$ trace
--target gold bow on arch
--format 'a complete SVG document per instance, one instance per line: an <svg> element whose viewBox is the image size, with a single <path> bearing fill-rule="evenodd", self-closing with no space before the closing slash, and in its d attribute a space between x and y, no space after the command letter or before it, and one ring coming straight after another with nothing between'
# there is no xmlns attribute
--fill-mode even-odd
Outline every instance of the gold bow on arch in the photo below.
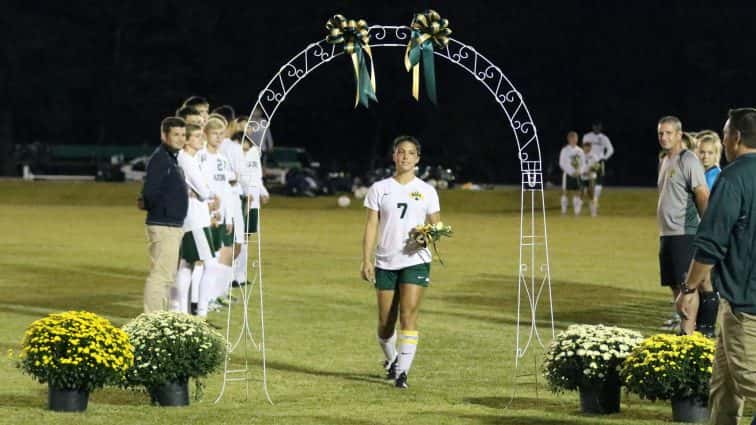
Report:
<svg viewBox="0 0 756 425"><path fill-rule="evenodd" d="M408 71L413 70L412 96L419 101L419 64L423 63L426 91L429 98L436 105L437 101L433 48L435 44L439 49L447 46L452 31L449 27L448 19L443 19L435 10L427 10L426 12L415 14L411 24L412 34L405 53L405 66Z"/></svg>
<svg viewBox="0 0 756 425"><path fill-rule="evenodd" d="M360 104L367 108L370 100L377 101L375 93L376 89L375 75L372 55L369 43L369 37L368 26L365 20L348 20L342 15L336 14L326 24L327 34L326 41L331 44L344 44L344 52L350 56L353 64L356 83L355 107ZM368 73L365 56L370 59L370 72Z"/></svg>

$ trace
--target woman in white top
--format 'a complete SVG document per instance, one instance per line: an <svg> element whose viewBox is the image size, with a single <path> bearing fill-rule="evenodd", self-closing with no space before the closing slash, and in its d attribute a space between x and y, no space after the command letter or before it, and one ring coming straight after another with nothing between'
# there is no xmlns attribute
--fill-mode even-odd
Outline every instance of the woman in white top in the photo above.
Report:
<svg viewBox="0 0 756 425"><path fill-rule="evenodd" d="M420 158L421 148L419 142L411 136L399 136L393 142L393 160L397 170L392 177L376 182L370 187L364 203L368 211L363 243L363 260L361 270L362 278L375 285L378 305L378 341L386 357L385 365L389 378L394 379L397 388L407 388L407 376L416 351L418 340L417 320L419 307L425 288L429 285L431 254L427 248L416 244L410 237L411 229L426 223L434 224L441 221L439 199L435 189L415 176L415 170ZM397 316L400 322L397 353L397 337L395 331Z"/></svg>

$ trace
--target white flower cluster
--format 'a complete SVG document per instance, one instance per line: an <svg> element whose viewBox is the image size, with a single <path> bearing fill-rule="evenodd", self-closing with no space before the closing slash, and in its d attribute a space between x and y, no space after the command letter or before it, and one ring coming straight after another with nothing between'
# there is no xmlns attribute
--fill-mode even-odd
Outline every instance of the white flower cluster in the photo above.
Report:
<svg viewBox="0 0 756 425"><path fill-rule="evenodd" d="M551 344L547 353L545 363L546 374L552 383L561 382L569 389L581 384L573 382L576 376L582 376L584 381L589 381L604 378L608 373L618 370L621 363L643 339L640 333L627 329L616 327L600 325L571 325L565 330L559 333L556 338Z"/></svg>

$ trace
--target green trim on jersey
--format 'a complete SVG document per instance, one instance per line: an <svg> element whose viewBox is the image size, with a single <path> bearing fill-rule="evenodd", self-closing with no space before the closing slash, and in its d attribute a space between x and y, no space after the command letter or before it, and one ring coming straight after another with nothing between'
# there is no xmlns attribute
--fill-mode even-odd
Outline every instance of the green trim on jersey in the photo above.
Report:
<svg viewBox="0 0 756 425"><path fill-rule="evenodd" d="M413 284L428 288L430 281L430 263L423 263L397 270L386 270L378 268L375 269L375 288L381 290L396 290L399 284Z"/></svg>

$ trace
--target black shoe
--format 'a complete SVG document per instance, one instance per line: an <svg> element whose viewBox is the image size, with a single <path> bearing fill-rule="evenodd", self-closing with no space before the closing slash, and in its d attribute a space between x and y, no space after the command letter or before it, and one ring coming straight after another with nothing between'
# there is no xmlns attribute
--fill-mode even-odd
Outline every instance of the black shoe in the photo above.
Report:
<svg viewBox="0 0 756 425"><path fill-rule="evenodd" d="M395 383L395 387L404 389L408 388L407 380L407 376L406 372L403 372L396 378Z"/></svg>
<svg viewBox="0 0 756 425"><path fill-rule="evenodd" d="M238 281L234 280L233 279L231 286L235 288L237 288L241 286L243 286L243 284L240 284Z"/></svg>
<svg viewBox="0 0 756 425"><path fill-rule="evenodd" d="M395 356L393 361L385 360L384 363L384 368L386 371L386 379L396 380L396 369L398 362L398 356L399 355Z"/></svg>

